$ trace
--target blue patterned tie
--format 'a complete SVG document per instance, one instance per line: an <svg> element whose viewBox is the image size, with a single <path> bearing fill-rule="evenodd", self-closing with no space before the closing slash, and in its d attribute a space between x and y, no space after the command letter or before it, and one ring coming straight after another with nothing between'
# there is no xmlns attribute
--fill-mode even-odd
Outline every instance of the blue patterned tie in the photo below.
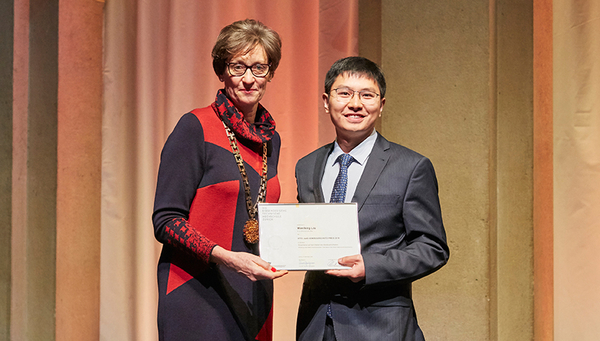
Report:
<svg viewBox="0 0 600 341"><path fill-rule="evenodd" d="M349 154L343 154L337 157L335 162L340 164L340 170L334 184L330 200L330 203L343 203L345 200L347 187L348 175L348 168L352 162L357 161ZM327 307L327 316L332 317L331 304L329 303Z"/></svg>
<svg viewBox="0 0 600 341"><path fill-rule="evenodd" d="M331 194L330 203L342 203L345 201L347 185L348 175L348 168L350 164L356 160L349 154L342 154L336 159L336 163L340 162L340 170L336 179L334 183L333 189Z"/></svg>

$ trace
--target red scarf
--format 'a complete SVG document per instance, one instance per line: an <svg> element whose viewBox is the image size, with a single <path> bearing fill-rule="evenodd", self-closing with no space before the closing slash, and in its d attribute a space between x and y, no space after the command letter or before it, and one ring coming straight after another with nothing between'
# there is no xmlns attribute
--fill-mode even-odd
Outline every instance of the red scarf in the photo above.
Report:
<svg viewBox="0 0 600 341"><path fill-rule="evenodd" d="M258 105L255 122L251 124L245 120L243 115L226 96L224 89L220 89L217 93L215 102L211 105L218 116L235 134L251 141L261 143L269 141L272 137L275 131L275 122L267 110L259 103Z"/></svg>

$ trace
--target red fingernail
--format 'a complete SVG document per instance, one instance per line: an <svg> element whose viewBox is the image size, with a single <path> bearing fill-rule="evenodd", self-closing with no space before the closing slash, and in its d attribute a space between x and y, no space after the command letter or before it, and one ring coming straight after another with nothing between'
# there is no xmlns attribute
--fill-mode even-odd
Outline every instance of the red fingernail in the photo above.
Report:
<svg viewBox="0 0 600 341"><path fill-rule="evenodd" d="M271 269L272 272L276 272L277 271L273 266Z"/></svg>

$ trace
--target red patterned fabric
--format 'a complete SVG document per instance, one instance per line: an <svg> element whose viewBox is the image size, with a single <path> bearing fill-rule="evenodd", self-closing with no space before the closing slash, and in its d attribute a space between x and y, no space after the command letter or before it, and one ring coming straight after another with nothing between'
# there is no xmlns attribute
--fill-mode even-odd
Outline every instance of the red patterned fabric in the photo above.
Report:
<svg viewBox="0 0 600 341"><path fill-rule="evenodd" d="M224 90L222 89L217 92L215 102L211 105L219 117L235 134L251 141L260 143L269 141L272 137L275 131L275 123L268 111L259 103L257 111L255 123L251 124L246 121L244 117L227 97Z"/></svg>

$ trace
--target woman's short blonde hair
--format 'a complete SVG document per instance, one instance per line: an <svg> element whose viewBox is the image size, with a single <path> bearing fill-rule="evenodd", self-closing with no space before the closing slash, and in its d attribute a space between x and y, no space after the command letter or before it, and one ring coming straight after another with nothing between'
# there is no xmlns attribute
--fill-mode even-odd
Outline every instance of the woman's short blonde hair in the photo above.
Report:
<svg viewBox="0 0 600 341"><path fill-rule="evenodd" d="M269 77L272 77L279 64L281 57L281 48L282 44L278 33L258 21L251 19L245 19L247 20L237 21L223 28L220 33L214 46L211 54L213 59L213 69L218 76L222 75L225 71L226 64L232 57L249 52L258 45L263 48L267 56L270 65L269 72Z"/></svg>

